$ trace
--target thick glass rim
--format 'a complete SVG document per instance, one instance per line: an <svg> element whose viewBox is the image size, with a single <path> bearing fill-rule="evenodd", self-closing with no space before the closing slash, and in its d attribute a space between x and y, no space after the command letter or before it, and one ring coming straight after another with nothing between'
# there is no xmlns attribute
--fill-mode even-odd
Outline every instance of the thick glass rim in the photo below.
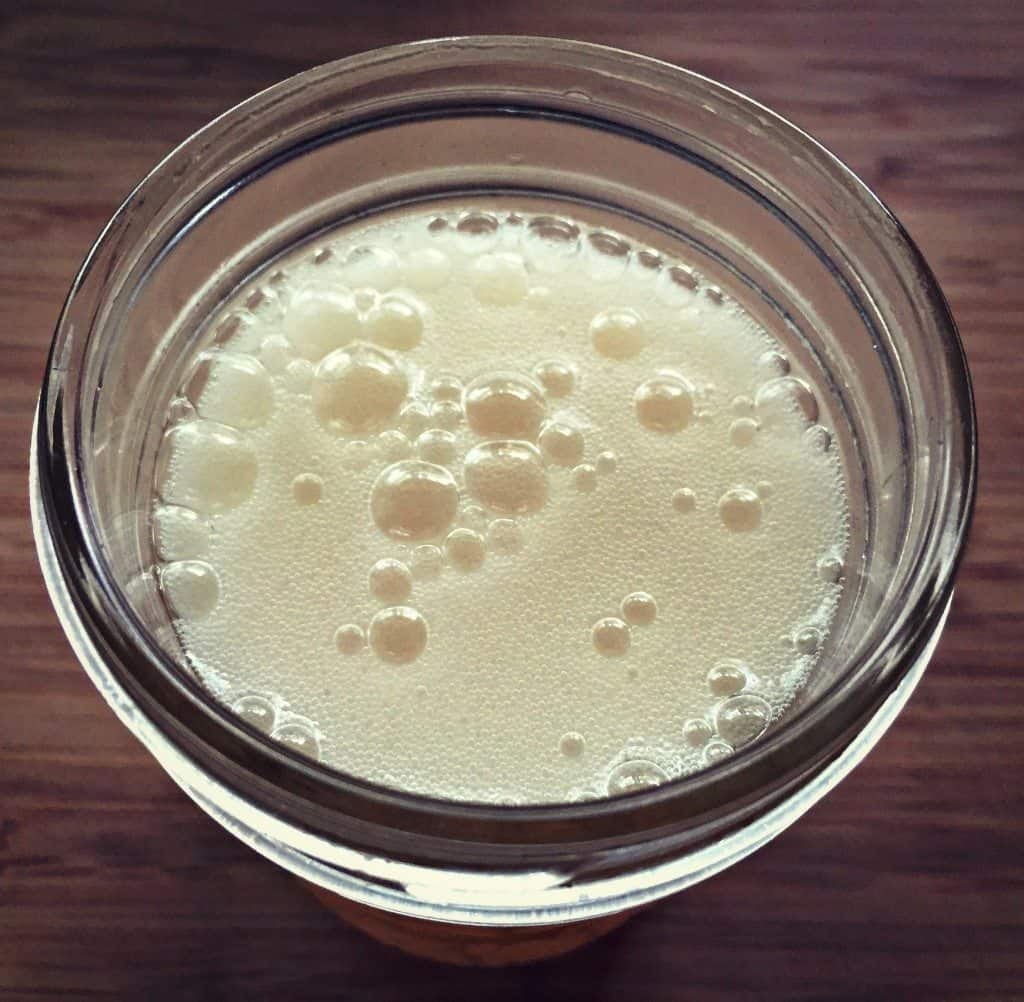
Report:
<svg viewBox="0 0 1024 1002"><path fill-rule="evenodd" d="M275 85L232 108L189 137L150 172L126 199L94 244L72 286L59 321L43 383L36 442L44 513L75 608L102 649L120 666L119 679L147 713L160 715L160 728L185 755L206 761L223 777L257 780L306 804L305 824L332 832L369 817L372 828L489 846L576 844L598 840L642 838L698 823L712 812L741 805L775 782L789 786L841 746L845 738L883 702L903 677L899 667L925 646L948 602L970 519L976 484L976 417L963 349L946 301L919 250L889 210L847 166L795 125L738 92L699 75L654 59L605 46L543 37L485 36L421 41L376 50L314 68ZM744 109L771 123L773 132L812 156L818 179L871 214L871 223L895 233L901 262L924 296L937 338L936 363L957 411L945 418L944 492L936 501L933 519L912 554L914 569L902 592L889 598L893 613L866 655L852 662L830 688L759 741L705 770L629 796L568 804L505 806L436 799L372 784L303 758L251 729L183 673L140 622L105 561L79 460L84 410L79 383L83 374L67 368L72 343L96 337L97 329L75 330L69 314L81 305L95 321L109 277L99 267L118 255L124 222L138 213L159 211L148 200L151 190L219 141L241 121L280 110L328 80L386 76L429 58L453 66L471 51L482 51L497 59L541 65L555 61L586 74L609 74L678 96L692 90L714 105Z"/></svg>

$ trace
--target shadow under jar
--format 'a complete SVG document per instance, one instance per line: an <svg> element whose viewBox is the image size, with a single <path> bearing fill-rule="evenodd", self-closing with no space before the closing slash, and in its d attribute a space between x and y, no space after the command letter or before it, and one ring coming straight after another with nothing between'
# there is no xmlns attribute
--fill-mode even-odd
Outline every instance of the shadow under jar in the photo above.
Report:
<svg viewBox="0 0 1024 1002"><path fill-rule="evenodd" d="M120 718L199 805L243 841L314 886L342 914L387 941L443 959L485 963L518 961L563 951L610 927L636 908L707 878L765 844L819 799L870 750L907 700L939 639L970 514L975 478L975 422L965 359L945 302L918 250L878 199L832 155L782 118L727 88L666 64L615 50L556 39L487 37L420 42L368 53L302 73L238 105L187 140L142 182L111 220L82 266L59 322L42 388L30 467L33 522L44 576L64 629L88 674ZM683 247L712 281L719 279L827 392L843 457L852 524L843 597L819 666L788 713L762 739L703 771L627 797L568 804L504 807L433 799L367 783L311 761L262 735L216 701L190 671L153 575L152 484L165 417L187 361L216 336L206 321L250 278L326 230L380 213L471 200L555 207L651 243Z"/></svg>

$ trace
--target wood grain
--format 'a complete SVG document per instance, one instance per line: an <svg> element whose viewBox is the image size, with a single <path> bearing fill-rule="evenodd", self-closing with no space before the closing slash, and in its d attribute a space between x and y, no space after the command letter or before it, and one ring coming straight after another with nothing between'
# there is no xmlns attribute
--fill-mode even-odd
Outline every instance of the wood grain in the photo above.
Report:
<svg viewBox="0 0 1024 1002"><path fill-rule="evenodd" d="M1024 449L1024 5L1017 0L931 3L646 0L642 3L309 3L5 2L0 8L0 550L3 588L0 624L0 998L232 999L236 998L511 999L1024 998L1024 674L1020 671L1024 641ZM929 258L958 318L973 370L982 432L981 487L971 544L946 636L912 704L866 763L810 815L750 861L648 912L579 953L529 968L492 971L450 968L403 956L341 925L293 880L249 852L194 808L114 719L77 666L52 614L35 567L25 492L29 422L54 320L79 261L118 201L142 173L189 132L242 97L306 66L368 48L413 38L469 32L504 32L572 36L642 51L714 76L780 110L843 156L896 211Z"/></svg>

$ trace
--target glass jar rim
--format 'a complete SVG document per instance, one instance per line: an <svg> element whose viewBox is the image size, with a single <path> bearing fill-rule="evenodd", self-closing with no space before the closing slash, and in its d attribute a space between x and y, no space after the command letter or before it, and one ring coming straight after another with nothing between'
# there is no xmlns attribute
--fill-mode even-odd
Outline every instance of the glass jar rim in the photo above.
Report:
<svg viewBox="0 0 1024 1002"><path fill-rule="evenodd" d="M43 385L37 433L42 501L78 612L104 640L103 646L123 661L128 691L161 712L164 729L185 754L205 758L213 734L219 756L231 748L223 774L240 777L252 772L309 803L308 823L332 830L339 816L351 819L373 818L371 825L490 845L573 843L605 838L640 837L676 824L696 824L711 811L748 800L770 780L794 779L827 754L894 689L900 678L898 669L879 671L877 655L888 648L910 655L924 646L948 602L973 507L977 463L974 406L962 345L942 293L915 244L886 208L848 167L786 119L735 91L699 75L652 58L589 43L542 37L479 36L421 41L374 50L305 71L248 98L197 131L167 157L129 195L95 243L73 285L59 321ZM121 220L143 211L151 188L186 165L248 117L275 114L306 99L313 88L343 77L358 79L459 63L470 52L477 58L546 64L556 59L585 77L612 73L642 88L664 89L677 97L694 90L713 106L755 113L796 148L813 152L820 180L848 198L854 191L880 228L883 224L897 235L900 262L924 291L942 350L936 353L950 396L959 408L947 427L945 493L913 554L918 572L892 601L894 614L867 655L851 664L828 689L762 739L702 771L626 797L572 803L507 806L443 800L376 785L309 761L250 729L197 684L183 677L178 666L141 624L107 566L77 459L84 402L76 391L64 400L75 375L64 363L74 335L78 352L97 330L73 331L68 319L72 306L84 298L94 320L106 289L95 265L120 250ZM149 680L161 679L158 694L132 682L133 668L145 664Z"/></svg>

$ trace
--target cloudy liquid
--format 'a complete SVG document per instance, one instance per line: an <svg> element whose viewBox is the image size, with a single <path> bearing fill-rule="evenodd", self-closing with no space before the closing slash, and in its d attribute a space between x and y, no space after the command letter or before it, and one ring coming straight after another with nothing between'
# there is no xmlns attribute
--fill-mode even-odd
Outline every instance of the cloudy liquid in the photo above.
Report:
<svg viewBox="0 0 1024 1002"><path fill-rule="evenodd" d="M197 357L171 409L158 463L153 515L160 582L188 661L211 691L251 723L294 749L371 782L443 798L493 802L555 802L621 794L699 770L759 738L785 711L815 669L838 605L849 521L841 465L814 388L792 367L781 346L731 298L688 265L568 218L468 209L437 214L409 213L331 233L244 289L214 322L216 345Z"/></svg>

